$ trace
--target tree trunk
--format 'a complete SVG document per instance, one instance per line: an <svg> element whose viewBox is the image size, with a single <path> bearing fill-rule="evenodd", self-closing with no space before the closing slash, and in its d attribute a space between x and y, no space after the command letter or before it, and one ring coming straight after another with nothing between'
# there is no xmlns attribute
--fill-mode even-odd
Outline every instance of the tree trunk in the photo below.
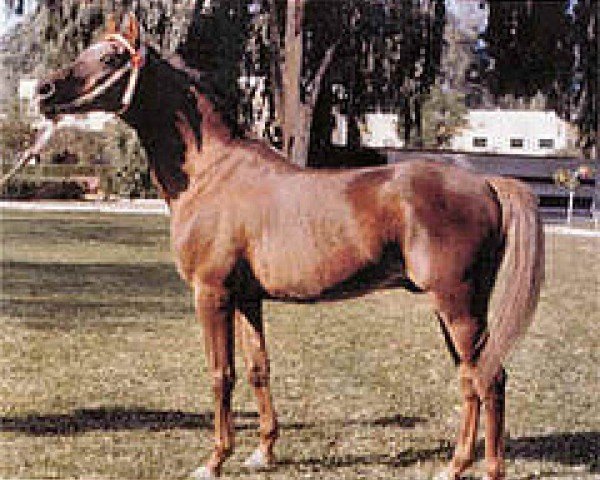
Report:
<svg viewBox="0 0 600 480"><path fill-rule="evenodd" d="M307 165L310 143L310 132L315 105L318 99L323 79L332 60L340 40L331 45L325 53L318 69L307 90L306 97L303 102L301 89L303 54L303 25L304 11L306 0L287 0L284 53L281 68L281 90L275 94L279 100L275 103L280 105L281 110L277 116L281 122L283 150L290 162L302 167Z"/></svg>
<svg viewBox="0 0 600 480"><path fill-rule="evenodd" d="M404 126L404 147L407 148L410 146L411 137L412 119L410 105L410 97L405 97L403 101Z"/></svg>
<svg viewBox="0 0 600 480"><path fill-rule="evenodd" d="M415 138L415 145L418 149L423 147L423 141L422 108L422 104L420 94L414 100L413 104L414 106L414 121L416 137Z"/></svg>
<svg viewBox="0 0 600 480"><path fill-rule="evenodd" d="M303 141L302 129L306 123L303 105L301 99L300 81L302 72L303 44L302 26L305 0L288 0L286 15L284 49L284 62L282 70L283 102L283 111L281 115L283 136L283 150L291 162L301 166L306 166L307 148L302 153ZM301 153L305 154L304 159Z"/></svg>

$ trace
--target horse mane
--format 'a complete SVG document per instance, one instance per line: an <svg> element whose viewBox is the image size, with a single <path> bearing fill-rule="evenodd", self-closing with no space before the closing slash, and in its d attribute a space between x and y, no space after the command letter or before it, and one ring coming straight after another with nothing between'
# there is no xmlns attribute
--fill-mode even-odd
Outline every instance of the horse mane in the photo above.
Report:
<svg viewBox="0 0 600 480"><path fill-rule="evenodd" d="M197 92L201 94L214 106L215 113L220 116L231 136L242 136L236 121L235 110L222 94L213 74L189 68L179 55L163 55L158 47L147 43L148 65L148 75L141 81L146 89L147 94L132 105L123 118L138 131L138 135L148 155L149 166L154 170L156 178L167 196L173 198L187 188L189 180L188 175L182 168L185 158L185 145L176 128L178 116L183 114L195 136L198 146L202 146L202 113L198 108Z"/></svg>
<svg viewBox="0 0 600 480"><path fill-rule="evenodd" d="M243 130L240 126L237 115L237 107L235 101L225 91L226 86L217 80L216 76L216 72L200 70L192 67L188 65L181 55L172 52L162 55L156 46L150 45L157 56L163 60L176 72L180 75L182 80L181 84L183 88L188 89L192 85L213 104L216 112L221 118L233 137L243 137Z"/></svg>

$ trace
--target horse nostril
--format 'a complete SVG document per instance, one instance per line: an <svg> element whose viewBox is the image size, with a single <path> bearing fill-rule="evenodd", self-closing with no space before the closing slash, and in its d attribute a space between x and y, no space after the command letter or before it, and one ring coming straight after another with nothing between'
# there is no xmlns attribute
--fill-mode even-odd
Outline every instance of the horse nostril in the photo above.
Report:
<svg viewBox="0 0 600 480"><path fill-rule="evenodd" d="M37 89L37 93L40 98L45 99L51 97L55 92L55 86L53 82L43 82L38 85Z"/></svg>

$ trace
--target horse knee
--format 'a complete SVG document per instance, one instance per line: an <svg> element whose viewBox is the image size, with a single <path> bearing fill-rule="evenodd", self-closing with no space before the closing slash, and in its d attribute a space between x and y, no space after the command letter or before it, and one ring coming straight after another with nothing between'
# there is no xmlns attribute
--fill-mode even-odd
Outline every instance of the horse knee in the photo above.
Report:
<svg viewBox="0 0 600 480"><path fill-rule="evenodd" d="M233 371L221 371L213 373L212 378L212 383L213 391L216 397L221 398L229 396L235 385L236 377Z"/></svg>
<svg viewBox="0 0 600 480"><path fill-rule="evenodd" d="M503 367L498 374L494 377L483 399L485 404L486 398L495 399L504 397L505 389L507 381L507 375Z"/></svg>
<svg viewBox="0 0 600 480"><path fill-rule="evenodd" d="M248 381L253 388L259 388L268 386L270 373L269 370L269 365L267 361L264 362L252 364L248 369L247 373L248 377Z"/></svg>
<svg viewBox="0 0 600 480"><path fill-rule="evenodd" d="M463 398L466 401L478 401L479 397L476 390L472 380L469 376L460 375L460 387Z"/></svg>

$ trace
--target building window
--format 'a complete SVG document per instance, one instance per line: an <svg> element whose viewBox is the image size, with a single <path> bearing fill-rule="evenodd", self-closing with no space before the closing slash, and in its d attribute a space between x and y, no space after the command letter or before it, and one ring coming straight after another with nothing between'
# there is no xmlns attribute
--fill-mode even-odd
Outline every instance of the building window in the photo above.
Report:
<svg viewBox="0 0 600 480"><path fill-rule="evenodd" d="M473 140L473 147L479 148L483 148L487 147L487 144L488 142L486 137L474 137Z"/></svg>
<svg viewBox="0 0 600 480"><path fill-rule="evenodd" d="M524 146L524 140L521 138L511 138L510 141L510 147L513 148L523 148Z"/></svg>
<svg viewBox="0 0 600 480"><path fill-rule="evenodd" d="M539 148L542 149L553 149L554 147L554 140L552 139L540 139L539 142Z"/></svg>

